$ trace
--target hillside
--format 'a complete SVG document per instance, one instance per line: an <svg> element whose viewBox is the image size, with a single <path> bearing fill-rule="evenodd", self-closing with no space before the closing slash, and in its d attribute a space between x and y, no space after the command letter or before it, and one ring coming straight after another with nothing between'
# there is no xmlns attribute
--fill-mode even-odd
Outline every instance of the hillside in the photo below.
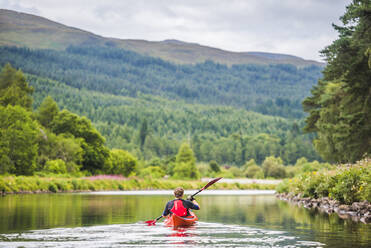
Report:
<svg viewBox="0 0 371 248"><path fill-rule="evenodd" d="M111 148L122 148L145 160L172 159L182 142L186 141L191 144L198 161L206 161L215 160L219 163L241 165L252 158L259 164L268 156L280 156L286 164L294 164L299 157L305 157L310 160L319 159L311 143L312 137L301 133L304 114L301 103L321 76L322 66L291 55L256 52L246 53L233 53L192 43L187 43L176 40L166 40L162 42L155 42L106 38L81 30L53 22L41 17L0 9L0 67L8 63L27 74L29 82L35 88L34 99L34 108L38 107L46 95L52 96L61 109L66 109L89 118L106 139L106 144ZM139 131L144 123L149 123L145 141L141 141Z"/></svg>
<svg viewBox="0 0 371 248"><path fill-rule="evenodd" d="M286 164L294 164L298 158L305 157L309 160L320 159L312 146L310 136L301 134L300 128L304 125L303 121L292 120L280 117L275 117L235 108L223 106L192 104L188 104L183 101L173 101L154 96L141 94L135 97L115 95L71 87L56 81L28 74L28 80L35 90L34 97L34 105L36 109L47 95L52 96L61 108L66 109L89 118L106 139L107 146L111 148L121 148L129 151L139 157L148 160L155 160L156 158L169 159L176 154L182 142L188 141L192 146L198 161L206 161L215 160L219 163L240 165L253 158L257 163L261 163L267 156L280 156ZM144 122L148 123L148 131L142 147L140 143L140 129Z"/></svg>
<svg viewBox="0 0 371 248"><path fill-rule="evenodd" d="M294 118L300 118L304 116L300 102L309 94L310 90L321 75L321 67L314 66L298 68L292 65L234 65L230 67L209 61L194 65L176 65L157 58L142 55L122 49L104 46L85 46L70 46L65 50L60 51L9 47L0 47L0 65L10 63L17 68L21 68L24 72L56 80L78 89L85 89L118 95L135 97L139 94L155 95L174 100L183 100L188 103L208 104L230 106L249 110L265 114Z"/></svg>
<svg viewBox="0 0 371 248"><path fill-rule="evenodd" d="M218 63L230 65L235 64L291 64L297 66L308 66L310 65L323 66L323 63L312 61L289 55L280 55L268 53L244 52L232 52L193 43L188 43L176 40L154 41L106 38L98 35L75 28L66 26L41 17L29 14L16 12L10 10L0 9L0 45L15 46L21 47L25 46L30 48L63 50L71 45L92 45L97 46L107 45L134 51L140 54L161 58L165 60L180 64L190 64L201 63L207 60L211 60Z"/></svg>

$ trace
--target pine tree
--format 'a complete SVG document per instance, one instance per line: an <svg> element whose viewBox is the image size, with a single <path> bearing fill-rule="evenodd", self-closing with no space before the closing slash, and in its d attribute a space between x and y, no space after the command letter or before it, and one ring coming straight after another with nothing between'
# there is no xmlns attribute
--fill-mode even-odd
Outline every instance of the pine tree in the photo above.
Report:
<svg viewBox="0 0 371 248"><path fill-rule="evenodd" d="M312 90L312 95L304 100L303 105L305 111L309 113L306 123L305 130L308 132L317 132L318 136L314 141L315 149L326 159L335 162L353 162L360 159L366 154L371 154L371 70L370 62L371 26L371 2L368 0L354 0L347 8L345 14L339 19L343 22L343 26L339 26L333 25L338 32L340 37L322 51L328 63L323 73L324 76Z"/></svg>

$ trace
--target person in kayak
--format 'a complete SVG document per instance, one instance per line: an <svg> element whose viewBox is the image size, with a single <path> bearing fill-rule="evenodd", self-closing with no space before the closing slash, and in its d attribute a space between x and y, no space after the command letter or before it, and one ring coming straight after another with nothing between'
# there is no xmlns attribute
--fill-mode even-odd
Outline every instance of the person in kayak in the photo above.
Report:
<svg viewBox="0 0 371 248"><path fill-rule="evenodd" d="M200 209L199 205L195 199L191 196L187 198L187 200L182 199L184 193L184 189L180 187L179 187L174 190L174 193L175 199L168 202L166 205L162 216L166 216L170 214L175 214L178 216L183 217L190 216L189 209L199 210Z"/></svg>

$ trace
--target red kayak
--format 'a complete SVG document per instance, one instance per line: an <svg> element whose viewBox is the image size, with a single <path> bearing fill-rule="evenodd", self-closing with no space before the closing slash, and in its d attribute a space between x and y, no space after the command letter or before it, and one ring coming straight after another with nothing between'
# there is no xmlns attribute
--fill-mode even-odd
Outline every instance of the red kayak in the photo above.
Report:
<svg viewBox="0 0 371 248"><path fill-rule="evenodd" d="M165 225L173 227L179 227L190 226L194 224L198 219L198 218L194 213L190 211L190 214L192 215L185 217L181 217L174 214L172 214L168 217L166 219L164 223L165 223Z"/></svg>

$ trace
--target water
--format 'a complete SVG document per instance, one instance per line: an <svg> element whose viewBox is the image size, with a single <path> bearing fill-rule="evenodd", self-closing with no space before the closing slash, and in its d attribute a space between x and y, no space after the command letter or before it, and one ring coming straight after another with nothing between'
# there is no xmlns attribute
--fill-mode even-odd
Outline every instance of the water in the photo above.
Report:
<svg viewBox="0 0 371 248"><path fill-rule="evenodd" d="M329 215L295 206L277 199L269 192L259 192L264 194L259 194L255 191L222 192L204 191L197 199L202 209L196 212L200 220L194 227L174 229L164 226L161 222L153 226L147 226L143 221L153 219L160 215L166 202L173 198L166 191L154 195L129 192L126 196L116 192L110 193L78 194L9 195L0 199L0 247L184 247L371 247L371 225L362 224L340 219L335 214Z"/></svg>

